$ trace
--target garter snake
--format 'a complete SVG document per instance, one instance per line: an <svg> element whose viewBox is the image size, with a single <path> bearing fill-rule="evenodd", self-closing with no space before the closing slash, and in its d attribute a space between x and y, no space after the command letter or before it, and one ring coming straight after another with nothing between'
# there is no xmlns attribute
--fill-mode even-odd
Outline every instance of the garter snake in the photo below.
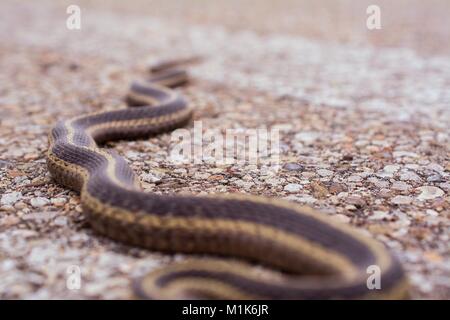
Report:
<svg viewBox="0 0 450 320"><path fill-rule="evenodd" d="M57 183L79 192L84 212L91 227L99 233L118 241L162 252L206 255L206 257L190 258L150 273L134 281L134 291L138 297L156 299L190 298L263 299L324 299L403 298L407 296L407 283L403 269L395 257L380 243L325 215L310 208L270 198L231 194L204 196L168 194L163 195L141 192L139 181L125 160L117 154L100 147L104 143L111 140L144 138L169 131L189 123L193 111L173 88L188 81L186 72L175 69L177 62L160 64L153 68L153 76L149 81L132 84L127 97L129 108L86 114L56 124L50 132L47 159L48 168ZM381 288L368 289L368 267L374 265L380 270ZM263 265L267 269L256 268L255 264Z"/></svg>

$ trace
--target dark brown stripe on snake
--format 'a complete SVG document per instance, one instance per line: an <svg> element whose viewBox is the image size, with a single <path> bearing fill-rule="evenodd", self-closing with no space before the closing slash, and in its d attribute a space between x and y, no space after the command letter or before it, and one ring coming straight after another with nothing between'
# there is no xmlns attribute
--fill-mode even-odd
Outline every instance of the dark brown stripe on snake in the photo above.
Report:
<svg viewBox="0 0 450 320"><path fill-rule="evenodd" d="M281 229L291 233L297 234L309 240L347 256L355 265L369 266L375 262L375 256L365 247L346 234L326 225L317 226L317 221L308 216L302 216L285 208L239 200L228 200L204 198L199 205L197 197L166 196L154 195L118 188L105 173L106 161L94 152L87 150L79 150L71 145L66 145L65 148L59 147L54 150L55 154L69 162L79 165L90 163L97 163L91 167L87 167L90 172L96 172L98 179L91 179L88 184L89 193L96 194L101 201L116 207L120 207L134 212L142 211L161 216L168 215L186 217L205 217L209 219L221 219L240 220L263 224ZM277 220L271 219L273 210L277 210ZM214 212L214 215L208 215L209 212Z"/></svg>
<svg viewBox="0 0 450 320"><path fill-rule="evenodd" d="M325 299L330 297L343 298L353 298L367 294L367 286L364 280L355 284L330 288L317 286L317 284L325 279L311 277L310 280L316 283L316 287L302 287L301 277L297 288L295 277L286 277L283 281L288 281L289 285L277 282L271 283L257 281L227 272L219 272L200 270L191 270L187 271L175 272L164 275L157 280L157 285L163 287L175 280L185 278L206 278L220 280L229 283L243 291L251 293L256 292L271 299L295 299L300 296L304 299ZM402 275L399 268L391 268L388 272L383 274L383 287L386 289L391 289L396 286L397 281ZM339 282L338 278L333 280Z"/></svg>
<svg viewBox="0 0 450 320"><path fill-rule="evenodd" d="M174 93L170 93L167 91L163 91L156 89L158 88L153 88L150 86L135 82L131 86L131 91L140 94L152 97L162 102L171 98Z"/></svg>
<svg viewBox="0 0 450 320"><path fill-rule="evenodd" d="M229 256L245 258L248 262L253 262L280 269L286 272L297 273L303 273L311 275L330 275L336 273L336 269L330 267L328 263L306 258L297 251L265 238L259 238L244 234L239 240L230 233L218 231L212 232L205 231L200 235L195 232L184 229L172 229L162 230L161 228L143 227L135 223L124 223L118 229L115 217L107 217L88 210L88 216L91 224L95 226L96 230L107 236L115 238L128 244L166 252L181 252L193 254L210 254L222 256ZM272 254L266 255L266 251ZM242 246L244 240L246 245Z"/></svg>
<svg viewBox="0 0 450 320"><path fill-rule="evenodd" d="M149 68L149 72L157 74L163 72L165 73L169 71L173 68L178 68L178 67L196 63L200 62L203 58L199 56L192 56L194 57L190 57L182 59L167 60L156 64Z"/></svg>
<svg viewBox="0 0 450 320"><path fill-rule="evenodd" d="M159 106L145 107L137 107L112 111L79 118L73 122L74 129L84 130L92 126L105 123L117 122L121 122L135 120L157 118L175 113L186 109L186 102L180 98Z"/></svg>
<svg viewBox="0 0 450 320"><path fill-rule="evenodd" d="M187 72L183 70L171 70L163 74L155 76L152 76L150 80L149 81L153 83L160 83L165 81L166 80L172 80L173 78L180 79L177 81L171 82L169 87L175 87L183 85L187 83L188 82L187 77Z"/></svg>

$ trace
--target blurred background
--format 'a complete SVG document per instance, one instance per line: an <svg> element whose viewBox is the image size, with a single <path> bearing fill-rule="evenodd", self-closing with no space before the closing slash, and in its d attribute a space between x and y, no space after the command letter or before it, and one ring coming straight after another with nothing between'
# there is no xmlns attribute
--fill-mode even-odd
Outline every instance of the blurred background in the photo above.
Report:
<svg viewBox="0 0 450 320"><path fill-rule="evenodd" d="M91 0L87 1L76 1L83 6L129 14L144 14L150 17L162 18L169 23L177 24L181 23L205 25L221 25L230 30L250 29L262 33L280 33L297 35L313 39L345 43L368 44L387 47L409 47L425 54L450 54L450 48L450 2L445 0L432 0L428 1L418 0L320 0L316 1L304 0L216 0L212 1L202 0L179 1L175 0L145 0L117 1L112 0L100 1ZM382 30L374 32L366 29L366 8L373 3L381 8Z"/></svg>

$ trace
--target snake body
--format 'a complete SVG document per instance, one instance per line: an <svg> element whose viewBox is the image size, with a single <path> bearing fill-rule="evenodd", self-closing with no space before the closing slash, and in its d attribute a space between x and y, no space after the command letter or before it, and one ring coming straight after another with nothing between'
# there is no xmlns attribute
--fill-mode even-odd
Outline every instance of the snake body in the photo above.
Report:
<svg viewBox="0 0 450 320"><path fill-rule="evenodd" d="M129 108L83 115L58 123L51 129L47 159L48 168L56 182L80 193L83 209L90 225L98 233L127 244L164 252L196 254L197 258L189 258L152 272L134 281L134 291L138 297L156 299L190 298L257 299L321 299L404 298L407 294L407 285L403 269L394 256L379 243L313 209L274 199L256 196L229 194L205 196L167 194L163 195L141 192L138 180L125 160L117 154L100 147L102 143L113 140L143 138L169 131L189 123L193 111L173 88L187 82L187 73L173 69L175 62L156 66L151 81L132 84L127 99ZM381 272L381 289L368 290L368 266L377 266ZM266 268L256 268L255 263Z"/></svg>

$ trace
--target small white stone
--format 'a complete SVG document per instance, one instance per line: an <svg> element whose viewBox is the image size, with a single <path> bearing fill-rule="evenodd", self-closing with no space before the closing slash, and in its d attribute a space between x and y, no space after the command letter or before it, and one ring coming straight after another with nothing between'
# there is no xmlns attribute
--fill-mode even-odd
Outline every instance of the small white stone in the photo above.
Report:
<svg viewBox="0 0 450 320"><path fill-rule="evenodd" d="M318 171L317 169L317 174L318 174L323 177L325 177L333 175L333 171L332 171L325 169L319 169Z"/></svg>
<svg viewBox="0 0 450 320"><path fill-rule="evenodd" d="M48 204L49 204L50 201L46 198L42 197L38 197L31 199L30 204L34 207L42 207Z"/></svg>
<svg viewBox="0 0 450 320"><path fill-rule="evenodd" d="M315 173L313 172L302 172L302 177L306 178L307 179L313 178L315 175Z"/></svg>
<svg viewBox="0 0 450 320"><path fill-rule="evenodd" d="M404 182L400 181L395 181L392 186L391 188L395 190L402 191L406 191L410 189L411 187L410 185Z"/></svg>
<svg viewBox="0 0 450 320"><path fill-rule="evenodd" d="M177 168L179 169L174 169L173 172L174 173L178 175L187 175L187 170L183 168Z"/></svg>
<svg viewBox="0 0 450 320"><path fill-rule="evenodd" d="M300 202L301 203L311 204L316 202L317 201L314 197L306 195L301 197L296 197L296 201Z"/></svg>
<svg viewBox="0 0 450 320"><path fill-rule="evenodd" d="M395 196L397 197L392 198L391 203L396 204L406 205L411 203L412 202L412 198L411 197L398 195L399 196Z"/></svg>
<svg viewBox="0 0 450 320"><path fill-rule="evenodd" d="M422 168L417 164L413 164L409 163L411 164L405 164L405 168L410 169L416 171L420 170Z"/></svg>
<svg viewBox="0 0 450 320"><path fill-rule="evenodd" d="M295 137L295 139L302 142L306 144L311 144L317 140L322 135L318 132L310 132L304 131L306 132L301 132L296 134Z"/></svg>
<svg viewBox="0 0 450 320"><path fill-rule="evenodd" d="M198 180L206 180L210 175L209 173L205 172L197 172L194 174L194 178Z"/></svg>
<svg viewBox="0 0 450 320"><path fill-rule="evenodd" d="M376 187L381 188L385 188L389 187L389 182L385 181L386 180L381 180L375 177L371 177L366 180L370 182L371 183L373 183Z"/></svg>
<svg viewBox="0 0 450 320"><path fill-rule="evenodd" d="M393 173L397 172L400 168L400 166L398 165L386 165L383 169L383 171L389 173Z"/></svg>
<svg viewBox="0 0 450 320"><path fill-rule="evenodd" d="M302 185L293 183L289 183L291 184L287 184L284 188L284 191L291 192L297 192L301 190L302 189Z"/></svg>
<svg viewBox="0 0 450 320"><path fill-rule="evenodd" d="M11 259L6 259L1 262L0 263L0 271L4 271L3 272L7 271L11 271L15 269L17 262Z"/></svg>
<svg viewBox="0 0 450 320"><path fill-rule="evenodd" d="M419 155L413 152L403 151L396 151L394 152L393 153L393 157L396 158L407 157L411 158L415 158L419 157Z"/></svg>
<svg viewBox="0 0 450 320"><path fill-rule="evenodd" d="M444 191L439 188L432 186L424 186L417 189L422 193L419 194L418 199L422 201L427 200L431 200L440 197L444 195Z"/></svg>
<svg viewBox="0 0 450 320"><path fill-rule="evenodd" d="M380 171L375 174L380 178L391 178L393 177L393 173L382 171Z"/></svg>
<svg viewBox="0 0 450 320"><path fill-rule="evenodd" d="M252 188L251 187L255 184L251 181L237 180L233 182L235 183L234 184L239 187L246 189Z"/></svg>
<svg viewBox="0 0 450 320"><path fill-rule="evenodd" d="M405 171L407 172L403 172L400 176L400 180L405 181L411 181L420 182L421 180L421 179L416 173L409 171Z"/></svg>
<svg viewBox="0 0 450 320"><path fill-rule="evenodd" d="M10 192L12 193L7 193L2 195L0 202L3 205L12 205L21 199L22 199L23 196L22 196L21 192Z"/></svg>
<svg viewBox="0 0 450 320"><path fill-rule="evenodd" d="M363 180L361 176L355 175L353 175L347 178L349 179L346 179L350 182L361 182Z"/></svg>
<svg viewBox="0 0 450 320"><path fill-rule="evenodd" d="M58 207L62 206L68 201L64 198L52 198L51 200L51 204Z"/></svg>
<svg viewBox="0 0 450 320"><path fill-rule="evenodd" d="M139 153L132 150L130 150L125 152L125 156L129 159L134 160L138 160L140 155Z"/></svg>
<svg viewBox="0 0 450 320"><path fill-rule="evenodd" d="M388 188L389 186L389 182L384 180L379 180L375 182L374 181L375 186L379 188Z"/></svg>
<svg viewBox="0 0 450 320"><path fill-rule="evenodd" d="M287 163L283 168L290 171L294 171L302 169L302 166L296 163Z"/></svg>
<svg viewBox="0 0 450 320"><path fill-rule="evenodd" d="M67 224L67 218L63 216L60 216L55 219L54 219L53 223L56 225L61 226L66 226Z"/></svg>
<svg viewBox="0 0 450 320"><path fill-rule="evenodd" d="M440 173L444 172L444 168L440 165L436 163L431 163L427 165L426 168L430 170L436 171L436 172Z"/></svg>
<svg viewBox="0 0 450 320"><path fill-rule="evenodd" d="M272 186L276 186L282 184L285 180L281 178L270 178L265 181L266 183Z"/></svg>
<svg viewBox="0 0 450 320"><path fill-rule="evenodd" d="M377 173L377 176L381 178L392 178L396 172L400 169L400 166L398 165L386 165L383 169Z"/></svg>
<svg viewBox="0 0 450 320"><path fill-rule="evenodd" d="M141 180L145 182L150 183L158 182L160 179L157 177L151 174L147 173L140 175Z"/></svg>
<svg viewBox="0 0 450 320"><path fill-rule="evenodd" d="M372 215L370 216L369 217L370 220L380 220L384 219L388 217L389 212L385 211L374 211Z"/></svg>

